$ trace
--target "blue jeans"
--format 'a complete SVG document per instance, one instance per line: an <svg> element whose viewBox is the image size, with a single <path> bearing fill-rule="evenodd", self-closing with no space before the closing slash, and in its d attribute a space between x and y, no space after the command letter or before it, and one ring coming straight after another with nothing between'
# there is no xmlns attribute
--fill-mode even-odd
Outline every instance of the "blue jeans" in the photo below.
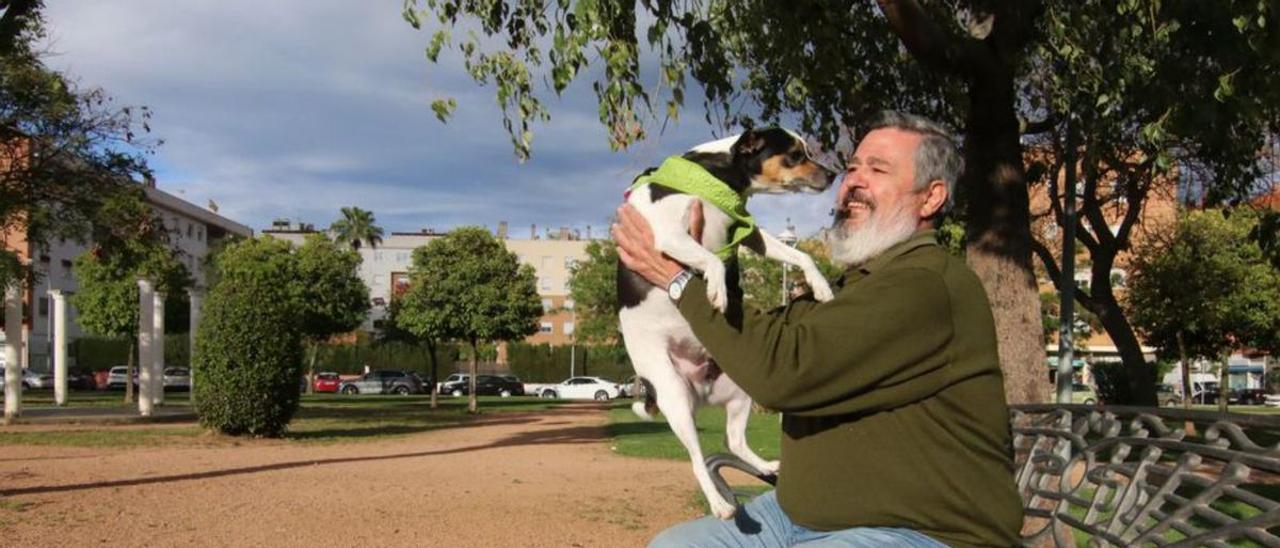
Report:
<svg viewBox="0 0 1280 548"><path fill-rule="evenodd" d="M897 528L862 527L833 531L815 531L792 522L778 504L775 491L769 491L739 508L732 522L710 516L676 525L662 532L650 542L649 548L720 548L804 546L808 548L827 547L868 548L882 547L945 548L945 545L921 533L909 529Z"/></svg>

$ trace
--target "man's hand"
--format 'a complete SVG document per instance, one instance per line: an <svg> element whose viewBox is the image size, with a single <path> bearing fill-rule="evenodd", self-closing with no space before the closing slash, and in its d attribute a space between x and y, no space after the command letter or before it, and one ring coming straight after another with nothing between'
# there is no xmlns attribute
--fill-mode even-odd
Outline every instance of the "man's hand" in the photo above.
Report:
<svg viewBox="0 0 1280 548"><path fill-rule="evenodd" d="M648 281L661 288L666 288L670 281L685 267L668 257L655 247L653 232L647 220L629 204L624 204L617 210L618 222L611 226L611 233L617 245L620 259L627 268L639 274ZM700 200L694 200L689 212L690 232L695 240L700 241L704 222Z"/></svg>

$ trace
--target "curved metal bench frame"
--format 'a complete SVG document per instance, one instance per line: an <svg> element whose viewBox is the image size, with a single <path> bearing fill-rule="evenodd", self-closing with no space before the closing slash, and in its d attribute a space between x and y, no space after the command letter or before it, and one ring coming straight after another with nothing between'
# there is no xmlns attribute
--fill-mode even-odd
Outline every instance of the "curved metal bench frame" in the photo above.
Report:
<svg viewBox="0 0 1280 548"><path fill-rule="evenodd" d="M1137 407L1098 407L1082 405L1026 405L1012 407L1011 423L1016 482L1027 511L1022 535L1026 545L1068 547L1084 542L1096 546L1207 546L1222 547L1244 545L1280 547L1280 417ZM777 477L765 476L732 455L712 454L706 460L718 491L732 501L743 497L723 479L721 468L734 468L774 485ZM1189 423L1194 425L1194 437L1184 427Z"/></svg>

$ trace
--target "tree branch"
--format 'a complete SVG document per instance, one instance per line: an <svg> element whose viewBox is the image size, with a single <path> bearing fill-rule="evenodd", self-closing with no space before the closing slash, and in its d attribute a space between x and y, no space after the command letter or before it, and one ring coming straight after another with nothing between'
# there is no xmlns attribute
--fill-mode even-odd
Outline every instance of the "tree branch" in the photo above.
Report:
<svg viewBox="0 0 1280 548"><path fill-rule="evenodd" d="M922 63L934 69L964 77L972 76L979 60L968 40L960 39L948 35L932 18L927 15L916 0L877 0L878 4L892 28L909 52Z"/></svg>
<svg viewBox="0 0 1280 548"><path fill-rule="evenodd" d="M0 0L0 9L6 9L4 15L0 17L0 55L7 56L15 52L18 46L17 41L24 31L30 28L43 4L42 0Z"/></svg>

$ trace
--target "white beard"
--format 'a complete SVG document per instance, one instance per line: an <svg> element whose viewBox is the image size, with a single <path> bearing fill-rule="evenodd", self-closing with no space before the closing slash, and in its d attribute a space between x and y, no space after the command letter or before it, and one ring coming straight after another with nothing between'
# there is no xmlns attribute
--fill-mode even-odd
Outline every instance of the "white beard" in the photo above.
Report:
<svg viewBox="0 0 1280 548"><path fill-rule="evenodd" d="M894 245L910 238L916 230L919 221L907 209L908 201L904 201L895 211L882 212L877 209L873 210L864 225L852 229L841 219L837 219L838 224L827 231L826 238L830 247L832 260L843 268L862 265Z"/></svg>

